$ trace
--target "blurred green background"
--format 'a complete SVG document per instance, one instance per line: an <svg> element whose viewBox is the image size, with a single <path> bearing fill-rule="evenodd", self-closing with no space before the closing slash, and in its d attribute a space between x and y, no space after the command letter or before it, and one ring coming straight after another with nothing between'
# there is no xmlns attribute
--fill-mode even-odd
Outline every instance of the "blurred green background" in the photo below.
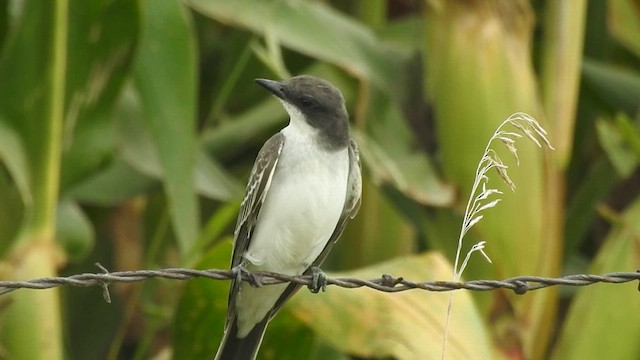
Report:
<svg viewBox="0 0 640 360"><path fill-rule="evenodd" d="M230 256L232 231L248 173L261 144L288 122L278 102L252 82L255 77L282 79L299 74L313 74L335 83L344 93L352 121L352 132L362 148L364 187L362 208L323 267L332 275L371 278L387 273L413 280L449 280L463 210L485 144L497 126L513 112L524 111L539 119L557 151L542 151L526 140L518 142L521 166L504 157L517 188L514 194L495 177L490 184L504 191L503 202L488 211L466 241L463 253L476 241L485 240L493 265L473 256L464 279L498 279L521 275L560 276L564 274L635 271L640 264L640 2L636 0L585 1L581 0L161 0L0 0L0 279L12 280L100 271L92 264L99 262L111 271L170 267L227 268ZM113 304L104 303L100 288L64 288L43 291L21 290L0 297L0 359L211 359L222 335L228 282L197 280L187 282L152 280L141 283L110 285ZM544 289L519 296L504 290L481 293L457 292L454 298L446 359L640 359L640 308L636 284ZM259 359L440 359L448 295L416 291L393 294L331 287L316 296L302 289L269 326Z"/></svg>

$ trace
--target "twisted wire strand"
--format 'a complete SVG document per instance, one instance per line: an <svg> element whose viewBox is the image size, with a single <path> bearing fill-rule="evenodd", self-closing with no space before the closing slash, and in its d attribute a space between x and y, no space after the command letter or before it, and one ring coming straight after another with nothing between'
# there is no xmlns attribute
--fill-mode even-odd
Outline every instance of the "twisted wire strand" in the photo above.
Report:
<svg viewBox="0 0 640 360"><path fill-rule="evenodd" d="M172 280L187 280L199 278L206 278L214 280L227 280L239 277L244 281L257 282L259 286L291 282L307 286L312 289L317 286L317 280L312 275L292 276L268 272L239 273L229 270L212 269L206 270L198 270L182 268L170 268L154 270L144 270L109 272L99 264L95 264L101 269L103 273L90 273L78 274L65 277L56 277L40 278L22 281L0 281L0 296L19 289L46 289L63 286L87 287L94 286L102 287L104 299L110 303L110 297L108 289L108 284L122 282L127 283L144 281L156 278L160 278ZM464 289L474 291L489 291L499 289L507 289L519 294L552 286L584 286L600 283L606 283L617 284L640 280L640 269L635 272L615 272L597 275L587 274L581 274L571 275L555 278L536 276L521 276L500 280L473 280L464 282L444 281L412 281L386 274L376 279L363 279L347 277L333 278L327 277L323 285L332 285L349 289L365 287L385 292L398 292L417 289L435 292L444 292Z"/></svg>

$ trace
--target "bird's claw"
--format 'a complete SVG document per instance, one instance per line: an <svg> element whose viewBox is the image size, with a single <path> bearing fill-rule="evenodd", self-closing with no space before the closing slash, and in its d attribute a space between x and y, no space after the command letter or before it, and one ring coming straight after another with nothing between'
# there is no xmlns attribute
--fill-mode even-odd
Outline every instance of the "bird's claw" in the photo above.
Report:
<svg viewBox="0 0 640 360"><path fill-rule="evenodd" d="M326 292L327 281L327 277L325 273L318 267L314 267L316 266L310 268L312 279L311 283L307 286L312 293L317 293L321 290Z"/></svg>
<svg viewBox="0 0 640 360"><path fill-rule="evenodd" d="M230 269L235 276L235 280L238 285L245 279L251 286L256 287L262 287L262 282L259 276L252 273L246 268L244 262Z"/></svg>

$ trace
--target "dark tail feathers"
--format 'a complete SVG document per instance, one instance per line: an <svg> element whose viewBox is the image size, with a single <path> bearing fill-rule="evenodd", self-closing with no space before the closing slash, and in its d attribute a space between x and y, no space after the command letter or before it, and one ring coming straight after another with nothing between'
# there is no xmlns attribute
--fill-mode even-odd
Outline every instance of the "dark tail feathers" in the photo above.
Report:
<svg viewBox="0 0 640 360"><path fill-rule="evenodd" d="M215 357L215 360L254 360L257 354L265 332L268 321L268 315L264 320L257 324L246 337L242 338L237 337L238 328L236 319L234 318L227 324L224 335Z"/></svg>

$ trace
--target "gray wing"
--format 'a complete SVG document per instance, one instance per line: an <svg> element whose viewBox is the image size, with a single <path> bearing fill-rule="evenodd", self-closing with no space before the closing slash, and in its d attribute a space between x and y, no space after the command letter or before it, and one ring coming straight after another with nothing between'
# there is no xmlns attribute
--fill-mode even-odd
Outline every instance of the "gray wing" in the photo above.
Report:
<svg viewBox="0 0 640 360"><path fill-rule="evenodd" d="M356 216L360 207L362 190L361 167L358 146L354 139L350 139L349 152L349 171L346 197L342 213L332 235L321 253L312 264L304 273L309 273L311 268L320 266L329 253L332 247L340 237L344 230L348 221ZM273 317L279 309L302 285L291 283L285 290L276 303L270 314Z"/></svg>
<svg viewBox="0 0 640 360"><path fill-rule="evenodd" d="M277 133L268 140L263 146L259 152L255 162L248 182L244 199L242 201L234 234L234 238L231 268L241 264L243 255L249 247L250 241L262 206L267 194L281 153L284 145L284 137L281 133ZM230 310L235 302L233 300L235 297L238 284L232 279L230 287L229 302Z"/></svg>

